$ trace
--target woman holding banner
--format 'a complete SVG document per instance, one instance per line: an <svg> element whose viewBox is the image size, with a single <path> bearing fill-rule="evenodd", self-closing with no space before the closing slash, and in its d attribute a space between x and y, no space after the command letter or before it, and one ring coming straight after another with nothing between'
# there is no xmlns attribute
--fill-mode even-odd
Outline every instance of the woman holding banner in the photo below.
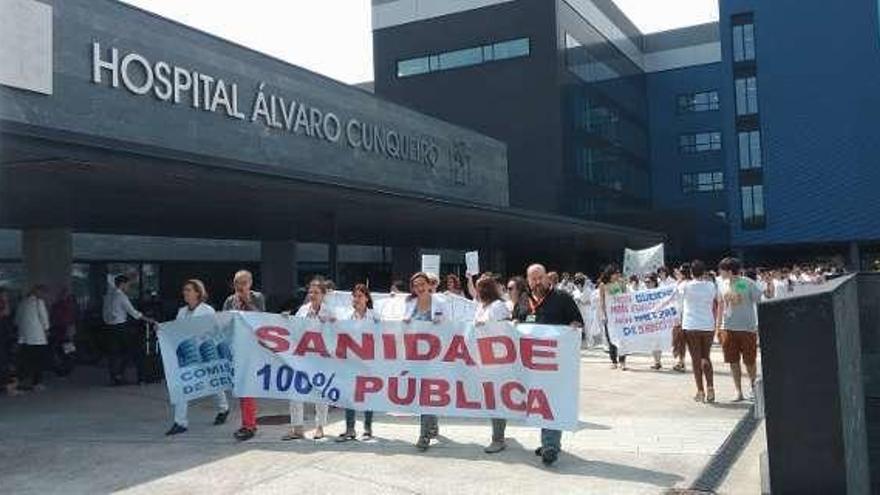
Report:
<svg viewBox="0 0 880 495"><path fill-rule="evenodd" d="M368 287L364 284L356 284L352 291L352 309L345 319L372 323L379 321L373 312L373 302ZM345 409L346 431L337 437L336 442L345 442L357 439L356 438L355 424L356 420L356 411L353 409ZM373 411L368 410L364 412L364 431L362 437L363 441L373 439L372 428Z"/></svg>
<svg viewBox="0 0 880 495"><path fill-rule="evenodd" d="M407 298L404 323L408 323L412 321L428 321L438 324L448 319L448 312L444 301L432 293L429 276L423 272L417 272L410 278L410 296ZM439 432L438 419L436 415L424 414L420 416L420 435L415 445L421 451L426 451L430 446L430 441L438 436Z"/></svg>
<svg viewBox="0 0 880 495"><path fill-rule="evenodd" d="M182 293L185 304L177 313L176 320L183 320L208 315L214 315L215 309L206 303L208 296L203 282L197 279L190 279L183 284ZM172 404L174 415L174 422L171 428L165 433L169 436L186 432L188 428L188 402ZM229 413L229 406L225 391L220 391L215 396L216 405L218 411L214 421L214 425L221 425L225 423Z"/></svg>
<svg viewBox="0 0 880 495"><path fill-rule="evenodd" d="M608 330L608 307L612 296L626 292L627 288L626 284L619 269L616 265L611 264L604 269L600 279L600 288L599 317L604 329L604 333L609 347L609 356L612 364L611 369L617 369L619 364L621 370L626 371L626 355L618 355L618 349L612 340Z"/></svg>
<svg viewBox="0 0 880 495"><path fill-rule="evenodd" d="M295 317L317 320L322 323L336 320L328 306L323 303L328 290L324 278L316 277L310 282L307 295L307 300L296 313ZM304 402L291 399L289 406L290 422L290 431L282 437L283 441L304 439ZM325 403L315 403L315 420L316 426L313 440L319 440L324 438L324 428L328 421L329 404Z"/></svg>
<svg viewBox="0 0 880 495"><path fill-rule="evenodd" d="M510 321L512 314L503 300L497 282L493 278L483 276L476 282L476 289L479 299L475 313L474 320L475 326L479 327L491 322ZM492 441L483 451L489 454L499 453L506 448L505 439L506 420L502 418L492 418Z"/></svg>
<svg viewBox="0 0 880 495"><path fill-rule="evenodd" d="M714 339L718 294L715 282L704 280L706 268L702 261L696 260L690 264L691 279L683 281L677 288L678 296L682 302L682 319L681 324L692 361L692 368L697 390L694 400L700 402L714 403L715 399L714 382L714 374L711 358L711 347Z"/></svg>

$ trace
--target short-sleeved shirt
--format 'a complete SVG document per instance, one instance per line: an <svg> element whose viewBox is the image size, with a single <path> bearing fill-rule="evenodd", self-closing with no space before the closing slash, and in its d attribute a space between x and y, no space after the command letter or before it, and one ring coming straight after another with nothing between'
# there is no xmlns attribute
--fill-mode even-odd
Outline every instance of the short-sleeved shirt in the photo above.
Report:
<svg viewBox="0 0 880 495"><path fill-rule="evenodd" d="M583 319L579 310L572 297L565 293L552 289L543 299L537 299L530 295L517 305L514 310L514 319L520 322L554 325L568 325L575 321L583 325Z"/></svg>
<svg viewBox="0 0 880 495"><path fill-rule="evenodd" d="M501 300L496 300L488 305L478 304L476 310L474 317L474 323L483 323L499 321L506 321L510 319L511 314L505 302Z"/></svg>
<svg viewBox="0 0 880 495"><path fill-rule="evenodd" d="M762 291L754 281L744 277L735 277L729 280L723 280L720 285L720 296L723 302L723 309L721 323L721 328L727 330L756 332L758 324L756 306L761 301Z"/></svg>
<svg viewBox="0 0 880 495"><path fill-rule="evenodd" d="M715 331L715 320L713 312L714 304L717 297L717 289L714 282L698 280L690 280L680 284L677 288L682 302L682 329L690 331Z"/></svg>

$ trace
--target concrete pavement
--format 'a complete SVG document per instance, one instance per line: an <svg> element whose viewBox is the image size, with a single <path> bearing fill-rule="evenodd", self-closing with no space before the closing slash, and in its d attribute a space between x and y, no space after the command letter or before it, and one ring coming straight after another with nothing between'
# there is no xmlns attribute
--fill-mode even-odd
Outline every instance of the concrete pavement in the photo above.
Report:
<svg viewBox="0 0 880 495"><path fill-rule="evenodd" d="M227 424L214 428L211 400L198 401L190 409L190 431L173 439L163 436L171 421L164 385L109 387L97 385L105 376L99 370L81 367L69 381L52 380L47 391L12 398L0 396L0 493L78 493L314 493L393 494L596 493L622 494L661 493L689 488L749 408L749 403L730 404L734 390L718 349L714 354L718 405L694 404L692 375L672 372L668 359L664 371L650 371L651 357L630 357L631 371L610 370L604 352L584 350L581 371L581 430L563 434L564 453L555 467L544 468L532 451L539 444L537 429L513 425L508 428L508 450L492 456L481 452L491 433L488 421L441 418L441 440L426 453L418 453L412 444L418 433L417 417L377 415L374 441L337 444L330 439L321 441L280 442L286 425L264 425L254 440L241 444L230 437L240 420L235 406ZM727 478L724 493L760 493L758 481L747 475ZM262 416L286 415L288 404L278 401L260 401ZM342 413L333 412L327 432L331 438L342 430Z"/></svg>

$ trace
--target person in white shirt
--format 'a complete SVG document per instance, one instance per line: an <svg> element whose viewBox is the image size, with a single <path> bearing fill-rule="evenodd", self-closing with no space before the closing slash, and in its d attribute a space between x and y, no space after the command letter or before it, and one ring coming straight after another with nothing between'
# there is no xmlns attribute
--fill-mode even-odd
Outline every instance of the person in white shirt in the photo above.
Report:
<svg viewBox="0 0 880 495"><path fill-rule="evenodd" d="M692 362L692 368L697 390L694 400L698 402L706 402L711 403L715 401L714 380L714 372L711 360L711 347L715 337L718 291L714 282L703 280L706 268L702 261L697 260L690 264L690 269L693 278L680 284L677 290L682 301L682 326Z"/></svg>
<svg viewBox="0 0 880 495"><path fill-rule="evenodd" d="M324 279L320 277L316 277L310 282L307 294L307 300L296 313L294 317L312 319L321 322L335 321L335 317L329 307L323 303L327 292L327 286ZM297 400L291 400L289 404L290 422L290 431L281 438L285 441L304 439L304 402ZM313 437L314 441L324 439L324 427L328 422L329 405L325 403L314 403L316 412L315 417L316 428Z"/></svg>
<svg viewBox="0 0 880 495"><path fill-rule="evenodd" d="M207 303L208 296L203 282L197 279L190 279L185 282L182 289L182 294L185 304L177 313L176 320L182 320L214 314L216 310ZM188 428L188 402L172 404L174 415L174 422L172 426L165 434L169 436L186 432ZM217 409L214 425L221 425L225 423L229 413L229 405L225 391L220 391L214 396Z"/></svg>
<svg viewBox="0 0 880 495"><path fill-rule="evenodd" d="M449 313L445 300L432 293L429 275L423 272L417 272L410 278L410 295L407 299L405 312L404 323L415 321L431 322L438 324L449 319ZM431 440L439 435L438 419L436 415L428 414L421 414L420 419L420 435L415 445L421 451L426 451L430 446Z"/></svg>
<svg viewBox="0 0 880 495"><path fill-rule="evenodd" d="M19 390L43 390L42 375L48 356L48 344L47 335L50 325L48 313L44 300L46 292L45 285L35 285L24 300L19 304L16 315L16 323L19 332L18 343L20 347L21 359L19 381ZM30 380L30 384L25 383Z"/></svg>
<svg viewBox="0 0 880 495"><path fill-rule="evenodd" d="M474 317L474 326L479 327L492 322L507 321L511 320L512 314L503 300L495 280L488 277L481 277L476 284L476 289L479 296L479 301ZM506 420L502 418L492 418L492 439L490 444L484 448L484 452L491 454L500 452L506 448L505 438Z"/></svg>
<svg viewBox="0 0 880 495"><path fill-rule="evenodd" d="M350 311L344 319L374 323L379 320L373 311L373 302L368 287L364 284L356 284L352 291L352 307ZM336 438L336 442L344 442L355 440L357 436L355 428L356 418L356 411L353 409L345 409L346 430ZM368 410L364 412L364 431L362 436L362 440L369 440L373 438L372 429L373 411Z"/></svg>
<svg viewBox="0 0 880 495"><path fill-rule="evenodd" d="M133 364L136 370L138 383L143 383L143 353L140 348L143 337L142 330L129 322L129 317L133 320L137 320L155 323L155 320L145 316L134 308L126 293L131 283L130 279L124 275L117 275L114 280L114 287L110 288L104 298L103 305L103 320L107 330L110 352L108 364L112 385L124 385L124 375L129 361Z"/></svg>
<svg viewBox="0 0 880 495"><path fill-rule="evenodd" d="M585 274L581 273L576 273L573 279L573 288L571 295L579 309L584 323L581 334L582 341L587 342L587 332L592 326L592 321L593 311L591 306L592 284Z"/></svg>

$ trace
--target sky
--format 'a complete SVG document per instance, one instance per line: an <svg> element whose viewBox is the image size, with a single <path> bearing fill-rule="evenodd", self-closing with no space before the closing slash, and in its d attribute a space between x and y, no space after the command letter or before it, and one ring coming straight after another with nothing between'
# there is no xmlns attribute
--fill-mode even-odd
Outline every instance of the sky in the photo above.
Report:
<svg viewBox="0 0 880 495"><path fill-rule="evenodd" d="M128 3L286 61L347 83L356 83L373 80L370 0L248 0L246 9L241 7L246 3L236 0L122 0ZM643 32L653 32L718 20L717 0L613 0Z"/></svg>

